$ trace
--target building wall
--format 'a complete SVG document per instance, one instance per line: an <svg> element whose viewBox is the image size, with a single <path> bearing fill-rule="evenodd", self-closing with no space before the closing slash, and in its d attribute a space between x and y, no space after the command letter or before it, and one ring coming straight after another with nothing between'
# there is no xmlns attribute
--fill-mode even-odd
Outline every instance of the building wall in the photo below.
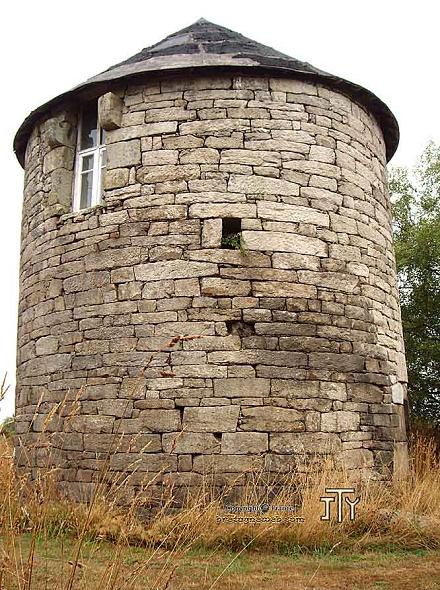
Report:
<svg viewBox="0 0 440 590"><path fill-rule="evenodd" d="M40 445L43 431L53 432L51 459L61 467L60 476L71 489L89 488L116 434L121 439L111 459L111 470L122 471L137 460L136 484L147 473L164 472L157 480L196 484L213 467L223 482L255 467L282 471L301 466L307 454L333 452L349 468L383 477L395 454L404 458L406 446L404 411L406 377L386 178L384 141L378 123L353 100L324 87L295 80L241 77L224 74L214 77L169 79L117 90L123 105L120 127L108 132L108 168L105 176L106 200L102 207L75 214L70 213L76 121L74 111L60 112L34 130L27 149L23 221L18 349L17 430L24 446ZM244 251L221 248L222 218L241 219ZM43 450L26 455L18 449L17 462L43 465L47 458ZM54 410L63 399L74 401L60 410Z"/></svg>

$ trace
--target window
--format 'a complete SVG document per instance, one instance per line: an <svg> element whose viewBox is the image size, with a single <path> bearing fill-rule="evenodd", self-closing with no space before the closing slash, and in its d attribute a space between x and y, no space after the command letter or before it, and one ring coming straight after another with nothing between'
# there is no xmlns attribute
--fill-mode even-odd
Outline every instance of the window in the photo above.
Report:
<svg viewBox="0 0 440 590"><path fill-rule="evenodd" d="M76 159L73 209L77 211L98 205L101 201L102 187L102 178L106 163L105 131L99 126L97 102L86 104L82 110L79 121Z"/></svg>

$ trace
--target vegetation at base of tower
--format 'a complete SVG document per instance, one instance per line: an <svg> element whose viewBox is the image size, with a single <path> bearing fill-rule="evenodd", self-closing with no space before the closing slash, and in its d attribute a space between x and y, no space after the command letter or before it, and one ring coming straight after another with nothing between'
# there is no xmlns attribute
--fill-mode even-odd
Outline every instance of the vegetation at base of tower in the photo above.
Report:
<svg viewBox="0 0 440 590"><path fill-rule="evenodd" d="M389 580L390 570L396 582L386 587L402 590L410 586L398 584L404 570L406 583L410 575L414 588L430 588L431 576L440 575L440 463L433 442L420 438L412 441L410 470L405 477L392 483L369 480L354 486L360 499L354 521L344 518L342 523L322 521L323 505L320 499L327 487L351 487L350 474L328 457L308 457L309 472L286 472L277 477L277 489L265 485L264 472L247 472L240 494L231 502L230 494L236 481L232 480L220 494L213 484L212 475L206 476L204 483L179 512L172 511L173 503L180 493L161 471L163 493L160 503L154 498L155 476L147 473L138 493L129 495L130 478L140 476L135 466L124 474L113 472L106 462L92 496L80 503L71 501L61 495L56 485L56 469L51 465L50 450L56 455L56 435L46 433L47 466L42 464L34 471L35 479L31 481L14 471L11 441L0 435L0 585L1 589L42 590L49 587L58 590L98 590L122 589L127 590L196 588L200 590L258 587L325 587L332 572L339 571L339 577L330 578L336 583L357 587L361 576L364 590L377 589L376 581ZM218 517L226 514L225 505L260 505L264 502L272 506L297 506L305 522L288 522L288 512L273 512L268 515L281 518L281 522L246 522L239 513L235 522L224 522ZM139 520L139 512L149 515L149 520ZM289 579L282 578L285 567L289 572ZM129 504L121 505L118 501L129 498ZM150 511L155 503L158 510Z"/></svg>
<svg viewBox="0 0 440 590"><path fill-rule="evenodd" d="M390 190L393 202L394 234L403 326L409 382L408 393L411 412L414 417L440 426L440 146L430 142L423 153L415 169L397 168L391 169L390 182Z"/></svg>

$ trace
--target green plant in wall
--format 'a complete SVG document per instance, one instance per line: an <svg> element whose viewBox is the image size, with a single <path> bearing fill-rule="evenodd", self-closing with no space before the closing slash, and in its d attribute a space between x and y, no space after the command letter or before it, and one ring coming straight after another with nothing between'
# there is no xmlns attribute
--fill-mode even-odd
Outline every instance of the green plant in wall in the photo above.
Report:
<svg viewBox="0 0 440 590"><path fill-rule="evenodd" d="M234 249L240 251L242 255L246 255L247 251L243 237L241 232L236 233L232 234L222 237L221 243L222 247L229 249Z"/></svg>

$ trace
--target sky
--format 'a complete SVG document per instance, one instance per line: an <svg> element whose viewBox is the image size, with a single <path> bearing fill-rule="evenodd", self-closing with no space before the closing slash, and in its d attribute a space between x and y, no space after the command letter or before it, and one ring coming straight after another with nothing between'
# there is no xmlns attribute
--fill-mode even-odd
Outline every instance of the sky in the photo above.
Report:
<svg viewBox="0 0 440 590"><path fill-rule="evenodd" d="M74 2L43 0L36 1L9 2L3 12L0 39L2 90L0 94L0 155L3 202L3 213L0 217L1 286L0 293L0 377L6 372L10 388L0 406L0 419L13 414L21 207L23 183L23 172L12 151L12 141L18 127L30 111L57 95L203 17L303 61L368 88L380 97L393 111L400 125L401 141L391 165L412 166L428 141L440 142L440 80L438 30L440 8L436 0L388 0L360 2L341 0L277 1L265 2L229 0L210 2L197 0L150 2L143 0L106 1L78 0Z"/></svg>

